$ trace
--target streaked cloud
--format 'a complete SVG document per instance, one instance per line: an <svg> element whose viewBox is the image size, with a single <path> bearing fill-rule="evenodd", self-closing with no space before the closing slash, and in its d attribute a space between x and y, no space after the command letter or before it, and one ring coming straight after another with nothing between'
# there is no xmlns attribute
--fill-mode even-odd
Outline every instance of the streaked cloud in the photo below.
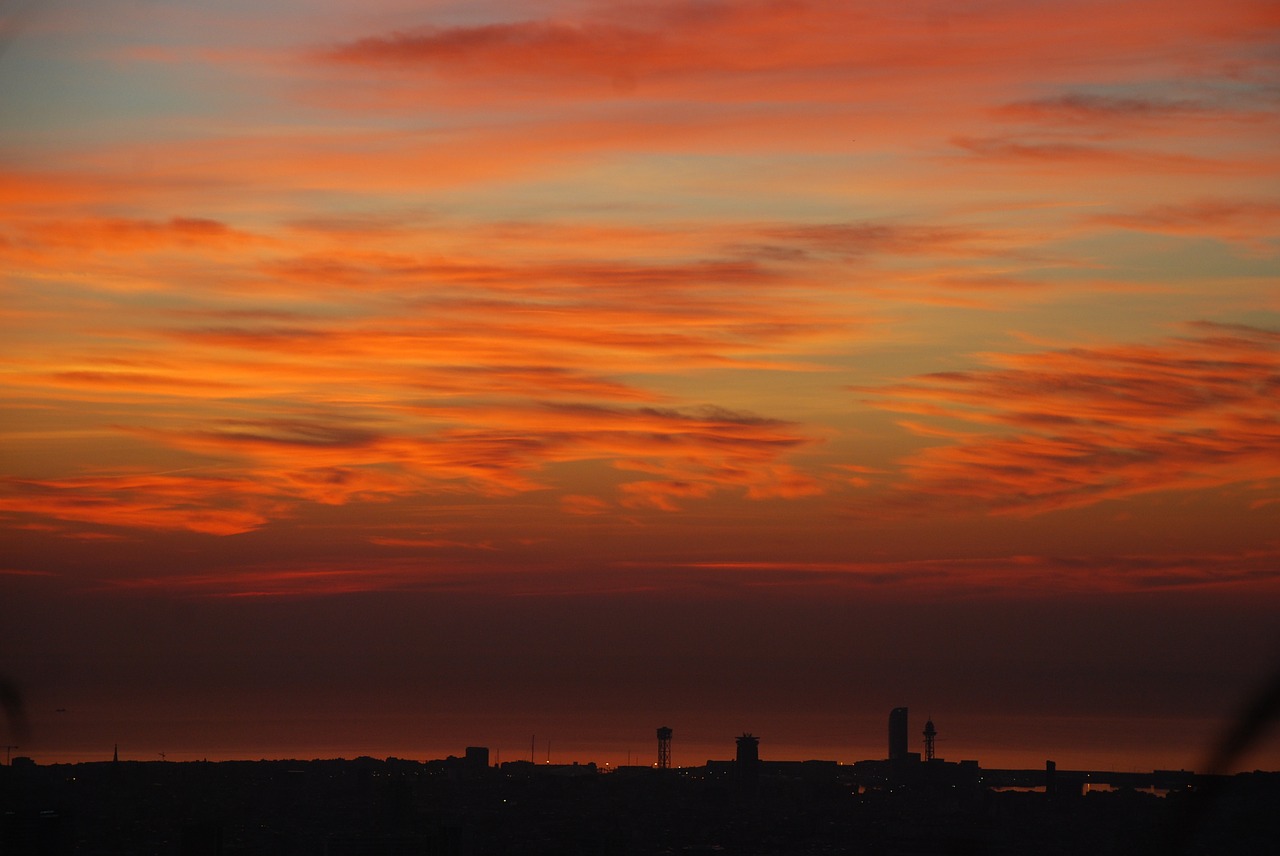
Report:
<svg viewBox="0 0 1280 856"><path fill-rule="evenodd" d="M123 546L156 538L261 537L349 517L370 554L502 554L527 540L588 554L601 530L646 529L658 546L690 518L708 522L707 554L724 555L731 528L768 518L778 541L818 550L809 528L818 518L902 527L923 507L1030 516L1173 491L1203 496L1271 473L1269 288L1276 208L1263 180L1275 172L1274 9L1250 0L1215 5L1074 2L883 6L835 2L500 4L474 8L334 9L290 28L248 27L219 10L165 9L192 37L174 42L144 14L104 21L91 56L73 49L74 18L37 33L40 47L121 103L119 120L88 110L74 127L35 127L12 139L0 186L4 394L14 418L1 439L18 450L0 496L6 524ZM1205 237L1231 245L1226 268L1206 272L1174 258ZM492 515L451 509L429 525L413 516L445 499L483 504ZM1170 322L1214 318L1180 339L1157 340ZM531 512L540 522L495 533L496 520Z"/></svg>
<svg viewBox="0 0 1280 856"><path fill-rule="evenodd" d="M928 374L902 385L875 390L875 405L920 415L922 424L904 423L919 435L952 441L923 449L902 461L905 492L964 503L979 503L999 513L1032 514L1157 491L1195 490L1245 482L1274 485L1280 478L1280 423L1273 406L1280 378L1280 333L1253 327L1193 324L1189 335L1150 345L1088 346L1032 353L984 354L985 369Z"/></svg>
<svg viewBox="0 0 1280 856"><path fill-rule="evenodd" d="M1087 93L1070 93L1057 96L1017 102L999 107L999 115L1003 118L1018 120L1075 123L1111 122L1117 120L1178 120L1208 112L1214 108L1203 102L1190 99L1170 100L1129 96L1116 96Z"/></svg>
<svg viewBox="0 0 1280 856"><path fill-rule="evenodd" d="M411 558L373 555L354 565L340 560L224 567L180 575L136 576L90 581L100 591L167 594L193 598L324 597L375 591L422 591L539 596L597 593L621 594L657 590L703 594L716 590L776 592L779 597L803 591L837 597L851 591L875 595L890 592L917 598L927 589L938 595L967 591L1015 601L1048 593L1089 595L1181 591L1196 592L1265 590L1277 583L1276 546L1232 551L1192 553L1070 554L1010 554L906 560L815 561L770 561L754 559L725 559L653 564L619 559L589 573L570 569L539 568L536 574L520 574L476 562L495 546L431 538L378 538L379 547L410 548ZM48 576L20 570L8 573L30 576ZM432 553L442 554L443 558L426 559Z"/></svg>
<svg viewBox="0 0 1280 856"><path fill-rule="evenodd" d="M1277 236L1280 223L1280 200L1237 199L1233 200L1200 200L1188 203L1160 205L1134 212L1097 215L1092 221L1101 225L1163 234L1213 238L1238 245L1250 252L1273 254L1278 251Z"/></svg>
<svg viewBox="0 0 1280 856"><path fill-rule="evenodd" d="M1267 548L1234 552L1193 554L1057 555L1003 555L974 558L945 558L907 561L789 562L731 561L697 563L689 566L704 571L743 574L748 583L773 588L816 586L836 588L861 587L927 586L936 590L954 586L966 589L995 591L1014 598L1036 591L1107 592L1111 593L1179 589L1244 588L1273 585L1280 576L1274 562L1280 553L1274 545Z"/></svg>
<svg viewBox="0 0 1280 856"><path fill-rule="evenodd" d="M956 147L980 159L1027 167L1043 167L1050 164L1087 165L1090 170L1127 170L1140 169L1146 172L1177 174L1244 174L1258 168L1256 163L1242 164L1237 162L1156 149L1136 149L1086 142L1049 140L1010 135L983 137L956 137L952 141Z"/></svg>
<svg viewBox="0 0 1280 856"><path fill-rule="evenodd" d="M107 476L38 481L9 478L0 483L0 511L12 519L49 519L135 529L179 529L214 535L230 535L248 531L264 524L276 509L258 486L239 479L222 477L198 478L164 475L160 476Z"/></svg>
<svg viewBox="0 0 1280 856"><path fill-rule="evenodd" d="M651 3L629 5L589 4L572 17L538 17L454 26L431 25L354 38L314 52L315 59L344 65L426 67L450 75L518 76L530 80L593 77L617 84L620 77L629 84L709 74L820 71L827 77L877 68L887 75L950 69L959 76L984 77L996 66L1005 69L1039 61L1042 75L1087 69L1097 73L1100 60L1109 71L1138 66L1167 52L1190 52L1195 42L1260 44L1277 23L1265 3L1242 1L1211 13L1186 4L1157 16L1155 3L1132 2L1118 8L1086 0L1049 6L1001 3L979 9L956 9L929 4L890 8L836 2L707 4Z"/></svg>

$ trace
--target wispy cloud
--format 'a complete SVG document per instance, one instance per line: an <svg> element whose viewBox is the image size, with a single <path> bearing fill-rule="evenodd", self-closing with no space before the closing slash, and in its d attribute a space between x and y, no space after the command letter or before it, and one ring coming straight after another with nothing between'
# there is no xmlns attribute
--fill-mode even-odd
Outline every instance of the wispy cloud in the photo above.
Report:
<svg viewBox="0 0 1280 856"><path fill-rule="evenodd" d="M1106 226L1173 235L1213 238L1238 245L1253 253L1271 254L1280 250L1277 237L1280 232L1280 201L1269 199L1207 199L1186 203L1155 206L1138 211L1095 215L1090 222Z"/></svg>
<svg viewBox="0 0 1280 856"><path fill-rule="evenodd" d="M983 137L956 137L951 141L955 146L978 159L1031 169L1056 168L1061 165L1087 165L1090 171L1107 170L1119 171L1137 169L1149 172L1176 174L1247 174L1263 165L1255 161L1244 163L1169 150L1124 148L1106 144L1070 140L1064 141L1014 135L1000 135Z"/></svg>
<svg viewBox="0 0 1280 856"><path fill-rule="evenodd" d="M1280 552L1274 545L1266 548L1218 553L1090 555L997 555L974 558L951 557L913 560L828 562L735 561L696 562L688 566L705 571L741 574L745 583L781 588L790 586L871 587L928 587L936 592L956 587L972 591L987 591L1017 597L1036 591L1131 592L1155 590L1274 587L1280 580L1280 571L1275 564Z"/></svg>
<svg viewBox="0 0 1280 856"><path fill-rule="evenodd" d="M729 558L681 562L611 561L587 574L567 568L541 569L534 576L491 567L479 574L475 556L491 551L490 545L457 543L448 540L379 538L386 554L366 557L357 566L338 560L223 567L188 574L142 575L92 581L97 590L136 594L157 594L193 598L320 597L379 591L439 591L512 594L619 593L653 590L705 592L712 589L790 591L836 595L848 591L922 594L926 590L944 598L965 592L1000 598L1022 598L1050 593L1116 594L1161 591L1272 591L1280 580L1276 545L1235 551L1107 554L995 554L969 558L950 556L912 560L786 561ZM394 557L394 548L409 548L411 558ZM446 559L431 558L430 553L445 553Z"/></svg>
<svg viewBox="0 0 1280 856"><path fill-rule="evenodd" d="M1280 374L1280 333L1253 327L1194 324L1191 335L1150 345L1080 347L1035 353L982 355L988 368L925 375L905 384L873 390L875 406L917 414L924 419L918 434L952 440L920 451L902 461L905 491L953 502L978 503L1002 513L1033 514L1151 492L1207 488L1242 482L1271 483L1280 478L1280 421L1273 406ZM934 433L927 425L975 427Z"/></svg>
<svg viewBox="0 0 1280 856"><path fill-rule="evenodd" d="M0 439L15 449L0 495L6 526L46 526L56 540L267 534L344 517L390 516L357 539L372 554L490 552L487 546L563 537L587 551L593 527L653 526L657 544L687 515L719 513L736 522L779 508L779 540L801 542L786 514L838 515L853 504L878 522L907 520L920 506L1030 514L1147 494L1273 480L1275 343L1262 328L1276 304L1264 281L1279 216L1262 180L1275 173L1274 4L1123 2L874 5L816 2L502 4L319 16L296 29L247 26L216 9L166 8L192 39L171 44L138 15L116 23L91 57L58 39L82 25L67 17L37 45L103 87L125 114L93 112L15 136L0 178L0 322L5 342L0 387L14 421ZM443 497L505 509L527 502L547 516L503 541L460 510L429 526L413 516ZM1247 250L1210 273L1139 253L1133 232L1156 233L1184 249L1205 236ZM1098 345L1094 306L1112 341L1148 341L1170 318L1256 319L1254 328L1196 326L1186 337L1140 345ZM1067 344L1030 353L1004 353L1010 328ZM897 430L840 392L848 387L901 417Z"/></svg>
<svg viewBox="0 0 1280 856"><path fill-rule="evenodd" d="M676 510L684 499L704 498L726 489L754 498L801 496L819 491L817 483L778 462L810 440L787 423L710 408L689 410L496 403L402 406L413 418L372 428L316 419L222 420L198 429L131 429L142 439L219 463L217 474L129 474L49 480L11 479L0 485L0 510L21 517L32 516L128 528L183 529L212 534L235 534L299 513L299 503L340 504L384 501L415 494L467 492L482 495L505 495L547 488L553 481L541 474L552 464L580 461L615 462L622 470L664 475L660 483L646 477L621 485L621 504ZM587 508L591 500L572 500L575 509Z"/></svg>
<svg viewBox="0 0 1280 856"><path fill-rule="evenodd" d="M1107 123L1116 121L1179 120L1213 111L1213 107L1201 101L1186 99L1173 100L1147 97L1104 95L1088 93L1070 93L1057 96L1015 102L1000 107L997 113L1001 118L1017 120L1058 123Z"/></svg>
<svg viewBox="0 0 1280 856"><path fill-rule="evenodd" d="M280 507L268 499L261 488L247 481L226 477L198 478L161 475L157 476L84 477L53 480L40 480L8 478L0 482L0 513L21 520L33 517L132 529L178 529L214 535L231 535L251 530L264 524Z"/></svg>
<svg viewBox="0 0 1280 856"><path fill-rule="evenodd" d="M450 77L515 77L534 82L571 80L585 77L623 88L732 74L749 75L819 72L829 80L833 69L851 74L876 68L889 77L947 69L969 78L984 78L992 67L1039 66L1042 72L1096 70L1099 62L1135 66L1169 51L1188 51L1197 40L1258 42L1278 25L1264 3L1241 0L1211 12L1186 5L1161 15L1158 3L1132 2L1120 7L1087 1L1049 5L1003 5L981 9L939 9L928 6L887 8L837 2L712 4L695 7L677 3L591 4L574 17L549 17L456 26L433 25L359 37L312 51L317 62L428 70Z"/></svg>

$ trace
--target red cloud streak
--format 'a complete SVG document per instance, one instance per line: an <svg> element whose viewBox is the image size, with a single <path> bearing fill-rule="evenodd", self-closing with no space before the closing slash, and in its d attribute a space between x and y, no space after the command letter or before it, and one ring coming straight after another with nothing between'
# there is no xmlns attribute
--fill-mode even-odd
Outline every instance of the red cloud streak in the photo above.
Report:
<svg viewBox="0 0 1280 856"><path fill-rule="evenodd" d="M907 384L876 389L875 406L924 414L935 425L941 420L979 426L980 431L952 434L952 442L927 448L903 460L903 493L948 502L978 503L1003 514L1033 514L1149 492L1213 487L1242 482L1275 485L1280 478L1280 348L1280 333L1252 327L1193 324L1193 334L1154 345L1075 348L1024 354L984 355L989 368L924 375Z"/></svg>

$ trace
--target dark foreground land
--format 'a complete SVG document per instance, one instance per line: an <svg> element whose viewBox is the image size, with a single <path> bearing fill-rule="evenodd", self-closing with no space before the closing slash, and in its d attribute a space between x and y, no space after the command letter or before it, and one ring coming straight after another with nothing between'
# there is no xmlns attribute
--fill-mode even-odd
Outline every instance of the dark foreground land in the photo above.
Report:
<svg viewBox="0 0 1280 856"><path fill-rule="evenodd" d="M506 764L501 770L457 759L429 763L363 758L351 761L123 762L0 768L0 854L254 854L324 856L518 854L861 854L873 856L940 854L1280 854L1280 773L1255 773L1226 778L1193 777L1165 797L1128 788L1083 794L1075 786L1052 793L993 790L990 778L895 776L824 762L760 768L744 776L732 763L668 771L637 768L602 775L592 765L559 767Z"/></svg>

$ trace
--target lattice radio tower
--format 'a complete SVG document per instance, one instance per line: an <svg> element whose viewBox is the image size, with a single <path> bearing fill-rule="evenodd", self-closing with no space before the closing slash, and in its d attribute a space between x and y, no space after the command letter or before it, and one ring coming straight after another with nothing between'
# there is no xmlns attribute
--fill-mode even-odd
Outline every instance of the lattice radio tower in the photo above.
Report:
<svg viewBox="0 0 1280 856"><path fill-rule="evenodd" d="M670 768L671 754L671 747L672 729L667 727L659 727L656 732L658 743L658 756L657 767L661 770L666 770Z"/></svg>

